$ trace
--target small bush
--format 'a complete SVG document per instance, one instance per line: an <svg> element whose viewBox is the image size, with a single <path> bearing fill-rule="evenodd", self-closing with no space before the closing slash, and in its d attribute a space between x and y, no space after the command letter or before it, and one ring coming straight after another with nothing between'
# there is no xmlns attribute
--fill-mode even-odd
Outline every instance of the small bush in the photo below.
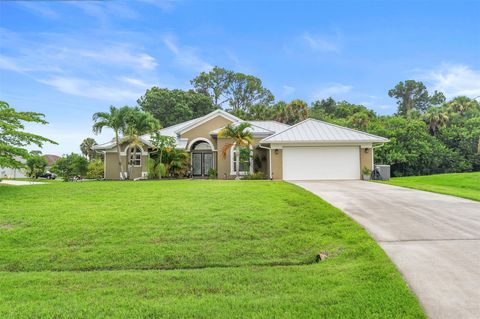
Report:
<svg viewBox="0 0 480 319"><path fill-rule="evenodd" d="M87 167L87 171L86 176L89 179L103 179L104 177L104 165L103 161L99 159L95 159L90 162Z"/></svg>
<svg viewBox="0 0 480 319"><path fill-rule="evenodd" d="M242 179L245 180L263 180L267 179L267 176L262 172L258 172L244 176L243 177Z"/></svg>
<svg viewBox="0 0 480 319"><path fill-rule="evenodd" d="M208 171L208 179L216 179L218 178L218 174L217 170L216 170L212 168L211 167Z"/></svg>
<svg viewBox="0 0 480 319"><path fill-rule="evenodd" d="M52 171L62 177L66 181L74 180L77 178L81 178L85 176L87 171L88 163L87 159L80 155L73 153L69 155L65 155L58 160L57 161L52 168Z"/></svg>

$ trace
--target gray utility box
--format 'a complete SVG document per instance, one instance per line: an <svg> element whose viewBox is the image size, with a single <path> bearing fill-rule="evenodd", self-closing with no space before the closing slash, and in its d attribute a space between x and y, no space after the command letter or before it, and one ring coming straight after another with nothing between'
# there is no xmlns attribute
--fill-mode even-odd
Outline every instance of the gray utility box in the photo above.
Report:
<svg viewBox="0 0 480 319"><path fill-rule="evenodd" d="M390 178L390 165L375 165L374 174L373 173L374 179L381 180L389 180Z"/></svg>

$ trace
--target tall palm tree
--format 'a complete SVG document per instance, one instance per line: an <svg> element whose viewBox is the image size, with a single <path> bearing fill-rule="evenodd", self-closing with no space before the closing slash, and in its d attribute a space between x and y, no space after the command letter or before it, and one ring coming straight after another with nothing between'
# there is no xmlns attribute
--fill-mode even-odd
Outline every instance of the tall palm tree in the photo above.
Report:
<svg viewBox="0 0 480 319"><path fill-rule="evenodd" d="M125 119L127 114L129 112L129 108L130 107L126 106L119 108L112 106L110 106L109 112L98 112L93 114L92 118L94 122L93 127L93 132L97 134L101 133L102 129L106 127L111 128L114 132L118 158L118 162L120 174L120 178L124 180L124 174L122 170L122 166L120 154L120 146L119 137L120 133L123 133L126 127Z"/></svg>
<svg viewBox="0 0 480 319"><path fill-rule="evenodd" d="M97 145L97 142L92 138L85 138L80 145L80 149L82 153L86 158L87 156L88 161L91 161L93 158L95 154L95 151L93 150L93 146Z"/></svg>
<svg viewBox="0 0 480 319"><path fill-rule="evenodd" d="M449 118L446 112L445 112L441 109L436 107L432 107L434 108L431 108L426 112L424 116L424 120L427 124L429 126L429 130L432 135L435 135L437 131L441 128L446 126L449 120Z"/></svg>
<svg viewBox="0 0 480 319"><path fill-rule="evenodd" d="M149 134L159 130L161 126L158 120L150 113L141 111L138 107L134 108L130 108L125 118L125 127L124 131L125 137L129 145L126 152L128 164L128 173L130 177L132 164L130 160L130 149L137 147L142 147L142 143L140 139L140 135Z"/></svg>
<svg viewBox="0 0 480 319"><path fill-rule="evenodd" d="M234 125L230 124L223 128L218 134L218 138L230 138L234 142L225 144L221 151L223 158L226 158L227 153L231 148L235 146L234 152L234 156L236 156L236 163L237 161L236 170L236 180L240 179L240 151L242 147L249 147L252 143L253 136L251 130L248 129L252 127L249 123L244 122Z"/></svg>
<svg viewBox="0 0 480 319"><path fill-rule="evenodd" d="M478 105L478 103L475 99L471 99L465 96L458 96L451 101L447 103L447 105L453 112L463 116L470 110L475 110Z"/></svg>

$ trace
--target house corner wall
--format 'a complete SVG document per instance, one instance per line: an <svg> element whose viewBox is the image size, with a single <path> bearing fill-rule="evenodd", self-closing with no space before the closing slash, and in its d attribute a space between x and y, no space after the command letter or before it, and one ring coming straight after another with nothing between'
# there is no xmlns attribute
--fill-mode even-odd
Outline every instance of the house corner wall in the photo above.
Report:
<svg viewBox="0 0 480 319"><path fill-rule="evenodd" d="M271 154L271 163L272 179L275 180L282 180L283 178L283 158L282 149L272 149Z"/></svg>
<svg viewBox="0 0 480 319"><path fill-rule="evenodd" d="M373 170L373 148L369 147L360 147L360 175L362 175L362 171L364 167L366 167L371 170ZM367 150L367 152L364 151Z"/></svg>

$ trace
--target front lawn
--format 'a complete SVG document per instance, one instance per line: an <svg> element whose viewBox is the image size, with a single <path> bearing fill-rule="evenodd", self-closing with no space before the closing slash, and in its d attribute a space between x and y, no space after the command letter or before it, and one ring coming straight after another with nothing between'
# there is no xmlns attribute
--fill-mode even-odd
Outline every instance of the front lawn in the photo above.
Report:
<svg viewBox="0 0 480 319"><path fill-rule="evenodd" d="M474 200L480 201L480 172L476 172L472 173L443 174L424 176L418 176L395 178L385 182L389 184L439 193L461 197Z"/></svg>
<svg viewBox="0 0 480 319"><path fill-rule="evenodd" d="M384 253L365 231L344 214L308 192L287 183L263 181L159 181L153 182L113 182L57 183L19 187L0 186L0 318L48 317L177 318L423 318L424 314L416 299ZM329 258L316 264L315 258L318 252L328 253Z"/></svg>

